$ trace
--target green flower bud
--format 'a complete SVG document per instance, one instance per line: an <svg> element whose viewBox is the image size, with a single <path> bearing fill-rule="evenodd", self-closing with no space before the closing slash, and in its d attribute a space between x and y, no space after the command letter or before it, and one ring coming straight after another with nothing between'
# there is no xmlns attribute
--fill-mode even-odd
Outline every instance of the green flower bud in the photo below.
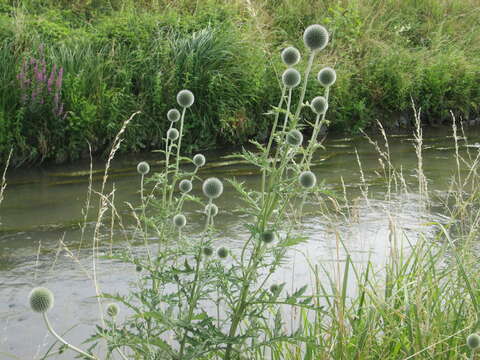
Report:
<svg viewBox="0 0 480 360"><path fill-rule="evenodd" d="M137 172L142 175L147 175L150 171L150 167L148 163L144 161L138 163L137 168Z"/></svg>
<svg viewBox="0 0 480 360"><path fill-rule="evenodd" d="M211 203L212 204L207 204L205 207L205 212L208 216L209 213L211 217L215 217L218 213L218 208L215 204Z"/></svg>
<svg viewBox="0 0 480 360"><path fill-rule="evenodd" d="M30 292L29 297L30 306L33 311L40 313L44 313L48 311L53 307L54 301L54 296L52 292L48 289L43 287L36 287Z"/></svg>
<svg viewBox="0 0 480 360"><path fill-rule="evenodd" d="M204 155L200 154L196 154L193 158L193 162L196 166L197 167L201 167L205 165L206 160Z"/></svg>
<svg viewBox="0 0 480 360"><path fill-rule="evenodd" d="M167 132L167 138L173 141L174 141L179 138L179 134L178 130L174 128L170 128Z"/></svg>
<svg viewBox="0 0 480 360"><path fill-rule="evenodd" d="M188 90L181 90L177 95L177 101L180 106L184 108L187 108L191 106L194 102L194 96L192 92Z"/></svg>
<svg viewBox="0 0 480 360"><path fill-rule="evenodd" d="M218 198L223 192L223 186L222 182L218 179L214 177L211 177L204 181L202 188L204 195L209 198L212 199Z"/></svg>
<svg viewBox="0 0 480 360"><path fill-rule="evenodd" d="M264 243L268 244L273 242L274 241L276 237L274 232L270 230L266 231L264 231L261 235L261 239Z"/></svg>
<svg viewBox="0 0 480 360"><path fill-rule="evenodd" d="M141 272L143 270L141 265L137 265L136 267L136 271L139 272Z"/></svg>
<svg viewBox="0 0 480 360"><path fill-rule="evenodd" d="M299 176L299 182L302 187L307 188L311 188L315 186L316 184L316 177L314 173L310 171L303 171Z"/></svg>
<svg viewBox="0 0 480 360"><path fill-rule="evenodd" d="M167 117L169 121L173 122L177 122L180 118L181 116L180 112L176 109L170 109L167 113Z"/></svg>
<svg viewBox="0 0 480 360"><path fill-rule="evenodd" d="M311 25L307 27L304 33L303 39L305 44L310 50L314 51L318 51L324 49L327 44L329 39L329 35L326 29L322 25L314 24L316 25Z"/></svg>
<svg viewBox="0 0 480 360"><path fill-rule="evenodd" d="M115 317L117 316L119 312L119 308L117 304L113 303L109 303L106 308L106 314L110 316L111 317Z"/></svg>
<svg viewBox="0 0 480 360"><path fill-rule="evenodd" d="M282 81L284 85L288 88L293 88L299 85L301 80L301 76L299 72L295 69L294 68L290 68L286 70L285 70L282 76Z"/></svg>
<svg viewBox="0 0 480 360"><path fill-rule="evenodd" d="M181 228L185 226L186 224L186 217L182 214L178 214L174 216L173 221L174 225L178 228Z"/></svg>
<svg viewBox="0 0 480 360"><path fill-rule="evenodd" d="M468 336L466 341L467 345L471 350L475 350L479 348L480 346L480 337L478 334L474 333Z"/></svg>
<svg viewBox="0 0 480 360"><path fill-rule="evenodd" d="M298 130L294 129L287 133L286 139L287 143L291 146L299 146L302 144L303 140L303 136L301 132Z"/></svg>
<svg viewBox="0 0 480 360"><path fill-rule="evenodd" d="M227 258L229 253L228 249L224 247L221 247L217 249L217 254L219 258L223 259Z"/></svg>
<svg viewBox="0 0 480 360"><path fill-rule="evenodd" d="M213 250L210 246L207 246L203 247L202 251L205 256L211 256L213 254Z"/></svg>
<svg viewBox="0 0 480 360"><path fill-rule="evenodd" d="M192 183L191 181L187 179L182 179L179 184L179 188L181 192L186 193L190 192L192 189Z"/></svg>
<svg viewBox="0 0 480 360"><path fill-rule="evenodd" d="M313 111L317 114L321 114L325 113L328 107L328 105L326 99L322 96L316 96L311 102L311 107Z"/></svg>
<svg viewBox="0 0 480 360"><path fill-rule="evenodd" d="M288 66L293 66L297 64L300 60L300 52L294 47L291 46L284 49L281 54L282 61Z"/></svg>

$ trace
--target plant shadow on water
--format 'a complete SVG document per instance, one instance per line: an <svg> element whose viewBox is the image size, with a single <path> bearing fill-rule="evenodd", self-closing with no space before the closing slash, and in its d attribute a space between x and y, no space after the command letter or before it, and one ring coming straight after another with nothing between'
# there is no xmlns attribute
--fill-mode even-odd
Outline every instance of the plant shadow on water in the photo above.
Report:
<svg viewBox="0 0 480 360"><path fill-rule="evenodd" d="M108 170L122 136L119 132L100 182L89 187L86 210L79 218L80 230L49 230L39 234L31 229L20 237L49 235L54 240L19 244L23 259L10 261L16 267L2 272L1 291L8 295L0 310L4 319L0 344L7 344L5 352L30 357L52 352L68 358L74 350L93 358L192 359L228 359L403 358L441 356L457 358L467 353L465 337L476 329L477 283L472 280L474 254L459 243L469 244L476 233L476 217L460 216L475 201L477 154L459 145L454 121L453 169L457 171L448 186L438 201L428 180L431 169L422 162L426 159L419 119L414 140L389 144L386 135L362 141L375 150L364 157L367 146L353 146L350 140L325 142L324 146L336 154L331 158L313 157L320 146L317 138L323 126L327 126L328 93L334 77L318 76L326 97L315 97L308 107L317 115L309 142L291 132L306 126L300 122L306 84L313 59L329 40L325 28L315 25L307 29L303 38L310 51L296 112L291 107L292 90L299 84L291 67L284 72L281 102L275 110L271 138L266 146L254 143L255 151L246 149L221 161L239 160L251 164L231 173L227 165L221 174L231 174L228 182L217 180L219 169L199 161L180 157L181 141L188 107L194 106L194 95L185 89L176 98L182 110L178 116L168 116L177 133L167 136L162 171L149 175L154 168L141 163L137 168L139 175L123 182ZM53 339L35 316L27 315L27 296L32 286L48 286L55 295L54 308L42 289L31 292L29 305L43 316L50 333L66 346L49 348ZM15 251L12 229L1 237L2 255ZM132 183L141 190L129 204L119 207L123 186L131 194ZM395 150L408 149L399 166L395 165ZM436 203L450 206L443 214L432 212ZM78 344L92 335L82 351L62 338ZM205 213L205 206L218 206L219 214ZM291 66L296 63L294 51L293 59L283 54L285 64ZM26 350L25 337L39 340ZM111 301L119 305L119 314L111 310ZM250 169L260 169L260 175L252 178ZM193 182L193 191L186 182L178 188L181 179ZM22 339L8 335L17 331L23 333ZM469 338L468 347L475 349L475 339ZM434 147L427 151L438 152L444 148ZM2 206L9 208L8 196Z"/></svg>

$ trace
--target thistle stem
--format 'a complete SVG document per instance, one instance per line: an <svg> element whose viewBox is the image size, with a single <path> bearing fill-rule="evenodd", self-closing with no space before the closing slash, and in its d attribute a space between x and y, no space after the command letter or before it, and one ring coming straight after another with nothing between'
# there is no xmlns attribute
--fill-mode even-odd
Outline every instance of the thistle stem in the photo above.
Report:
<svg viewBox="0 0 480 360"><path fill-rule="evenodd" d="M98 358L85 352L78 348L72 345L58 335L52 327L49 321L46 313L43 313L43 318L45 322L47 328L50 333L59 341L72 350L88 358L89 359L98 360Z"/></svg>

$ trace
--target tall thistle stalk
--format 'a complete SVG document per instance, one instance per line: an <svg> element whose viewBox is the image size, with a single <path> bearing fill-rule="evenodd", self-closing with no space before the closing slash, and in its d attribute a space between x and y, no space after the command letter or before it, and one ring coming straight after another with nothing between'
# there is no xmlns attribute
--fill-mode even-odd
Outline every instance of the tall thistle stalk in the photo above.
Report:
<svg viewBox="0 0 480 360"><path fill-rule="evenodd" d="M294 158L282 144L278 144L276 155L271 165L272 169L270 173L269 185L266 190L262 179L262 203L263 207L258 215L255 227L259 235L252 234L243 246L241 254L241 262L243 277L240 287L239 294L236 304L232 311L231 320L227 336L232 339L236 336L238 329L250 306L248 301L251 288L255 284L255 280L258 276L258 268L264 253L267 247L264 241L255 241L257 235L261 238L266 231L274 210L278 208L280 196L278 191L273 190L273 185L281 183L283 175L288 163L288 159ZM304 32L304 43L310 49L310 54L305 72L299 100L296 111L293 117L290 128L295 129L298 123L304 100L308 80L316 54L328 44L328 32L321 25L311 25ZM300 84L300 74L294 68L289 68L283 73L282 80L285 87L291 89ZM299 179L300 185L309 189L315 185L316 179L314 173L302 174ZM233 342L228 342L223 359L228 360L232 359ZM298 62L299 56L292 55L291 58L282 56L284 63L288 66ZM283 130L287 129L287 119L290 114L290 108L291 90L289 94ZM273 131L269 143L269 145L275 136L282 140L283 136ZM246 257L247 247L254 241L250 255ZM282 151L280 163L276 164L277 154ZM277 212L276 216L281 218L283 214ZM282 201L289 201L289 194ZM315 127L313 131L315 135L319 130ZM276 132L276 120L273 126ZM296 52L290 50L290 55ZM289 61L293 58L298 61ZM269 152L264 155L268 158ZM285 92L282 91L282 99ZM318 108L313 107L314 111Z"/></svg>

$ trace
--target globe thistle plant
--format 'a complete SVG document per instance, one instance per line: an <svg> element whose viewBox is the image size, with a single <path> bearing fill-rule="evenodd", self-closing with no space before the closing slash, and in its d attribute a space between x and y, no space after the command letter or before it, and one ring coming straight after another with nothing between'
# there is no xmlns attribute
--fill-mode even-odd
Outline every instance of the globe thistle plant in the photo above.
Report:
<svg viewBox="0 0 480 360"><path fill-rule="evenodd" d="M313 188L316 184L316 177L314 173L310 171L303 171L299 176L299 182L301 186L308 189L309 188Z"/></svg>
<svg viewBox="0 0 480 360"><path fill-rule="evenodd" d="M217 249L217 256L222 259L224 259L228 257L229 252L227 248L225 247L221 247Z"/></svg>
<svg viewBox="0 0 480 360"><path fill-rule="evenodd" d="M212 255L213 254L213 250L210 246L206 246L202 248L202 253L206 256L208 257Z"/></svg>
<svg viewBox="0 0 480 360"><path fill-rule="evenodd" d="M466 341L467 345L470 349L474 351L477 350L480 346L480 337L477 333L473 333L468 336Z"/></svg>
<svg viewBox="0 0 480 360"><path fill-rule="evenodd" d="M35 287L30 293L29 297L29 301L31 309L35 312L41 313L45 313L53 307L54 303L54 296L52 292L48 289L44 287Z"/></svg>
<svg viewBox="0 0 480 360"><path fill-rule="evenodd" d="M293 88L297 87L300 83L301 79L301 75L300 74L297 70L293 68L288 68L290 69L285 70L283 74L282 75L282 81L284 85L288 88Z"/></svg>
<svg viewBox="0 0 480 360"><path fill-rule="evenodd" d="M201 154L196 154L193 158L193 163L194 163L196 167L201 167L205 165L206 161L205 156Z"/></svg>
<svg viewBox="0 0 480 360"><path fill-rule="evenodd" d="M275 239L276 237L274 232L270 230L267 230L262 233L260 238L264 243L268 244L272 243Z"/></svg>
<svg viewBox="0 0 480 360"><path fill-rule="evenodd" d="M178 130L174 128L170 128L167 132L167 138L173 141L177 140L179 137L179 132Z"/></svg>
<svg viewBox="0 0 480 360"><path fill-rule="evenodd" d="M148 163L144 161L138 163L137 168L137 172L142 175L147 175L150 171L150 167Z"/></svg>
<svg viewBox="0 0 480 360"><path fill-rule="evenodd" d="M115 303L109 303L106 308L106 314L111 317L113 318L117 316L120 310L119 311L119 306Z"/></svg>
<svg viewBox="0 0 480 360"><path fill-rule="evenodd" d="M205 210L204 210L206 214L212 217L215 217L218 213L218 208L215 204L211 203L210 203L205 206Z"/></svg>
<svg viewBox="0 0 480 360"><path fill-rule="evenodd" d="M192 189L192 183L191 181L187 179L183 179L179 184L179 188L182 193L187 193L191 191Z"/></svg>
<svg viewBox="0 0 480 360"><path fill-rule="evenodd" d="M314 112L318 115L324 114L326 111L328 107L328 104L326 99L322 96L316 96L311 102L311 107Z"/></svg>
<svg viewBox="0 0 480 360"><path fill-rule="evenodd" d="M286 140L287 144L288 144L291 146L299 146L301 145L303 141L303 137L302 133L298 130L297 129L293 129L287 133Z"/></svg>
<svg viewBox="0 0 480 360"><path fill-rule="evenodd" d="M328 43L329 39L329 35L326 29L322 25L314 24L316 25L311 25L307 27L304 33L303 37L305 45L312 51L319 51L323 49Z"/></svg>
<svg viewBox="0 0 480 360"><path fill-rule="evenodd" d="M317 79L322 86L325 87L329 87L333 85L335 83L336 79L336 74L335 70L329 67L325 67L319 71L318 76L317 74Z"/></svg>
<svg viewBox="0 0 480 360"><path fill-rule="evenodd" d="M174 109L170 109L167 113L167 117L170 122L176 122L180 119L181 115L179 111L177 109L173 108Z"/></svg>
<svg viewBox="0 0 480 360"><path fill-rule="evenodd" d="M180 229L186 225L186 217L182 214L178 214L174 216L173 221L174 225L178 228Z"/></svg>
<svg viewBox="0 0 480 360"><path fill-rule="evenodd" d="M278 295L280 291L280 286L276 284L272 284L270 287L270 290L273 295Z"/></svg>
<svg viewBox="0 0 480 360"><path fill-rule="evenodd" d="M202 188L204 195L210 199L214 199L219 197L223 192L223 184L218 178L212 177L204 181Z"/></svg>
<svg viewBox="0 0 480 360"><path fill-rule="evenodd" d="M192 92L188 90L181 90L177 95L177 101L179 105L183 108L188 108L193 105L194 101L194 96Z"/></svg>
<svg viewBox="0 0 480 360"><path fill-rule="evenodd" d="M300 54L299 50L294 47L290 46L282 50L281 57L284 64L290 67L296 65L300 60Z"/></svg>

